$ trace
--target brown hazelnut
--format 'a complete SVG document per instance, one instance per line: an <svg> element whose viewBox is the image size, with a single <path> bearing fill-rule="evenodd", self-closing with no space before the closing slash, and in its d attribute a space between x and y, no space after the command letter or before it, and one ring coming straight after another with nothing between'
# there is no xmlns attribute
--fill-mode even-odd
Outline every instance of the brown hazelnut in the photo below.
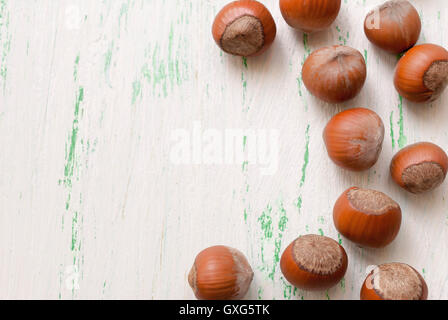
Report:
<svg viewBox="0 0 448 320"><path fill-rule="evenodd" d="M286 248L282 255L280 263L281 270L286 279L295 286L301 289L308 290L325 290L337 284L345 274L348 263L348 259L344 249L339 243L332 239L324 236L310 234L299 237Z"/></svg>
<svg viewBox="0 0 448 320"><path fill-rule="evenodd" d="M373 44L389 52L397 54L407 50L415 45L420 35L421 29L421 21L418 12L410 2L406 0L394 0L386 2L370 12L367 16L364 23L364 30L367 37Z"/></svg>
<svg viewBox="0 0 448 320"><path fill-rule="evenodd" d="M361 300L426 300L428 295L428 288L424 279L415 269L408 265L403 263L387 263L378 266L369 274L363 284L360 294Z"/></svg>
<svg viewBox="0 0 448 320"><path fill-rule="evenodd" d="M391 243L396 237L400 229L402 216L400 206L395 201L385 194L375 190L353 187L343 192L335 204L333 212L333 218L336 229L345 237L354 242L364 247L381 248Z"/></svg>
<svg viewBox="0 0 448 320"><path fill-rule="evenodd" d="M274 19L266 7L260 2L253 0L239 0L227 4L217 15L213 23L212 32L215 41L220 48L227 53L234 55L248 57L258 55L262 53L270 47L274 40L276 35L276 27Z"/></svg>
<svg viewBox="0 0 448 320"><path fill-rule="evenodd" d="M315 0L311 1L307 0L280 0L280 10L286 22L292 27L307 33L320 31L329 27L334 21L338 15L341 5L341 0Z"/></svg>
<svg viewBox="0 0 448 320"><path fill-rule="evenodd" d="M385 132L384 125L380 117L374 111L364 108L354 108L339 113L332 118L326 126L323 133L323 137L328 154L334 163L343 168L355 171L362 171L371 168L378 160L382 147Z"/></svg>
<svg viewBox="0 0 448 320"><path fill-rule="evenodd" d="M390 167L391 176L396 183L403 188L412 193L418 194L432 190L442 184L446 176L448 168L448 158L444 150L432 143L428 142L421 142L406 147L399 151L392 159Z"/></svg>
<svg viewBox="0 0 448 320"><path fill-rule="evenodd" d="M303 81L307 89L315 96L320 99L330 103L340 103L351 99L358 95L362 88L365 82L367 74L365 60L359 51L350 47L344 46L329 46L314 51L306 60L302 69L302 75Z"/></svg>
<svg viewBox="0 0 448 320"><path fill-rule="evenodd" d="M201 251L197 256L188 276L189 283L196 297L203 300L221 300L242 299L249 289L253 276L253 272L245 256L238 250L225 246L214 246Z"/></svg>
<svg viewBox="0 0 448 320"><path fill-rule="evenodd" d="M394 84L400 95L409 100L418 103L435 101L440 96L445 89L448 83L448 51L440 46L432 44L422 44L411 48L399 61L396 67L394 79Z"/></svg>

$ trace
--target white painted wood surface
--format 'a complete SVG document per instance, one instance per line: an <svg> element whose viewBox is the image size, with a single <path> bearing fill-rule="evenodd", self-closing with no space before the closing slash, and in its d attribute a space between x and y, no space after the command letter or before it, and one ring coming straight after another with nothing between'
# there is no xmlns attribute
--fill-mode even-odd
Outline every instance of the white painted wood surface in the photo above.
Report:
<svg viewBox="0 0 448 320"><path fill-rule="evenodd" d="M187 275L196 254L205 247L221 243L238 248L246 254L256 274L247 299L357 299L369 265L395 261L406 262L420 271L428 282L430 299L448 299L448 222L447 183L432 193L416 196L406 193L393 184L388 173L388 165L393 154L406 144L424 140L435 142L448 150L448 92L431 105L415 105L406 101L401 104L391 80L397 57L374 48L363 35L362 22L367 11L383 0L345 0L338 19L328 31L306 37L288 27L281 16L277 0L264 0L277 22L278 34L272 48L263 56L247 60L222 54L212 40L211 25L215 14L228 0L0 0L0 298L97 299L181 299L194 297L187 283ZM309 293L291 288L282 277L276 257L298 234L321 233L340 240L332 221L332 206L342 191L353 185L383 190L400 203L404 214L401 231L394 243L382 250L361 249L345 239L340 238L349 256L349 267L343 283L325 292ZM278 160L278 168L273 175L263 175L258 164L238 162L230 165L187 164L177 165L170 158L173 148L173 135L183 129L192 134L196 125L222 135L226 129L259 130L278 134ZM324 125L339 110L357 106L371 107L383 118L387 133L379 162L369 172L353 173L339 169L327 157L321 136ZM300 81L301 65L309 52L329 44L346 44L360 50L367 58L368 78L362 93L354 100L339 106L325 104L310 96ZM423 30L419 43L430 42L447 46L448 8L445 0L414 0L414 4L422 16ZM255 141L248 138L245 144L248 149Z"/></svg>

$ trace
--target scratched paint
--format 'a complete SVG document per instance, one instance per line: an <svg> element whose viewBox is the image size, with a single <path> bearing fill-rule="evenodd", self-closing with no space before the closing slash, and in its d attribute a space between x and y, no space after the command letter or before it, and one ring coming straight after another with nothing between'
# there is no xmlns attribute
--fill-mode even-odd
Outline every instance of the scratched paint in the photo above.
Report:
<svg viewBox="0 0 448 320"><path fill-rule="evenodd" d="M172 17L169 28L160 30L168 30L167 34L162 32L160 39L164 36L169 41L162 41L153 43L148 41L143 53L144 61L135 76L131 84L131 105L134 105L142 99L144 93L148 92L154 97L165 98L185 81L189 80L190 76L190 68L188 60L185 53L189 47L189 40L183 32L179 32L189 21L188 16L191 15L192 6L191 2L182 6L176 10L177 14ZM134 13L134 10L140 10L135 6L135 2L128 0L121 4L118 16L118 29L117 40L119 41L123 34L128 32L128 19L129 15ZM104 55L104 73L106 82L110 87L110 74L112 66L114 66L114 56L118 55L120 48L113 39L111 40Z"/></svg>
<svg viewBox="0 0 448 320"><path fill-rule="evenodd" d="M64 170L64 177L63 182L65 187L72 188L75 169L76 154L76 150L78 137L79 125L80 109L81 105L84 100L84 89L81 85L76 92L75 107L73 116L73 120L72 127L69 137L67 147L67 153L66 162ZM69 194L66 205L66 209L69 209L70 198ZM76 59L77 63L79 62L79 55ZM78 74L75 71L74 75Z"/></svg>
<svg viewBox="0 0 448 320"><path fill-rule="evenodd" d="M287 213L283 204L283 201L279 200L275 209L269 203L262 212L258 219L261 230L260 258L261 262L259 269L265 276L268 279L273 282L274 287L277 282L279 274L277 273L282 247L282 243L283 235L286 229L288 221Z"/></svg>
<svg viewBox="0 0 448 320"><path fill-rule="evenodd" d="M308 124L306 129L305 136L305 145L304 160L303 165L301 171L302 171L302 175L300 181L300 186L301 188L304 184L306 179L306 170L308 166L309 160L309 152L310 134L309 136L310 125Z"/></svg>
<svg viewBox="0 0 448 320"><path fill-rule="evenodd" d="M248 112L250 108L250 107L247 103L247 94L248 86L246 72L248 69L248 65L247 58L243 57L242 60L241 82L242 84L242 100L243 112Z"/></svg>
<svg viewBox="0 0 448 320"><path fill-rule="evenodd" d="M296 77L299 96L304 107L305 111L308 111L308 102L304 93L304 89L302 76L300 70L300 72L297 78ZM301 67L304 64L307 58L311 53L311 49L309 45L309 43L308 34L304 33L303 32L303 36L302 40L304 48L304 54L301 63Z"/></svg>
<svg viewBox="0 0 448 320"><path fill-rule="evenodd" d="M75 298L78 283L83 277L84 255L82 251L82 233L84 218L81 211L82 203L82 193L78 192L74 193L74 188L76 183L80 178L80 172L82 167L81 160L81 154L87 152L91 152L96 144L96 142L91 145L90 141L85 141L80 132L80 124L84 112L83 105L85 101L85 90L83 86L79 84L79 69L81 61L80 53L74 58L73 77L73 81L77 87L75 95L73 118L66 145L65 162L63 177L59 182L65 189L66 193L65 210L62 220L62 231L65 231L64 223L66 214L71 215L70 223L71 221L70 231L71 235L69 248L72 256L71 262L64 265L64 275L68 269L69 275L72 279L71 290L71 296ZM58 296L59 299L63 298L63 291L60 289Z"/></svg>
<svg viewBox="0 0 448 320"><path fill-rule="evenodd" d="M345 32L343 32L341 28L338 26L336 26L336 29L339 35L338 34L338 38L340 45L347 45L348 39L350 38L350 34L349 31Z"/></svg>
<svg viewBox="0 0 448 320"><path fill-rule="evenodd" d="M278 210L279 210L280 214L278 225L278 230L274 245L275 246L274 251L274 261L273 263L271 272L269 274L269 278L273 280L277 270L277 267L280 261L280 253L282 246L282 240L284 231L285 231L288 220L285 208L284 207L282 202L280 202Z"/></svg>
<svg viewBox="0 0 448 320"><path fill-rule="evenodd" d="M396 149L395 148L395 141L394 130L393 115L393 111L391 111L390 116L390 135L392 147L392 150Z"/></svg>
<svg viewBox="0 0 448 320"><path fill-rule="evenodd" d="M399 112L399 118L398 122L399 128L399 136L397 141L400 148L403 148L407 143L407 138L404 133L404 125L403 106L403 99L401 95L399 97L399 102L398 106Z"/></svg>
<svg viewBox="0 0 448 320"><path fill-rule="evenodd" d="M268 204L258 219L262 233L261 236L261 240L260 255L261 261L264 265L260 267L262 271L268 267L265 264L265 246L264 242L269 240L272 239L273 235L273 228L272 215L271 217L272 211L272 205Z"/></svg>
<svg viewBox="0 0 448 320"><path fill-rule="evenodd" d="M144 52L145 61L132 85L132 104L135 104L141 96L142 92L145 88L145 84L149 86L151 94L158 97L167 98L169 93L189 79L189 66L188 61L184 58L185 54L183 52L189 47L186 38L182 35L176 35L172 24L168 36L168 44L167 48L163 48L157 43L153 44L149 43Z"/></svg>
<svg viewBox="0 0 448 320"><path fill-rule="evenodd" d="M300 191L303 187L305 183L306 179L307 168L309 163L309 158L310 136L309 132L310 128L310 125L308 124L306 128L305 135L305 149L303 157L304 158L303 163L301 169L301 176L299 182L299 189ZM299 193L299 195L295 202L295 205L299 213L300 214L302 207L303 201L303 197L301 193Z"/></svg>

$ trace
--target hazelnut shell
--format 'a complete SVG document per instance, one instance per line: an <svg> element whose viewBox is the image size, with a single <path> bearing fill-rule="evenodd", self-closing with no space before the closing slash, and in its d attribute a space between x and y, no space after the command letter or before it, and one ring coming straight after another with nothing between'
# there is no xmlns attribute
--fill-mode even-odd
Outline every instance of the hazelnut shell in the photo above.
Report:
<svg viewBox="0 0 448 320"><path fill-rule="evenodd" d="M365 61L361 53L357 50L347 46L327 46L319 49L313 52L306 60L302 69L302 78L305 85L312 95L324 101L331 103L341 103L350 100L359 94L366 80L367 72Z"/></svg>
<svg viewBox="0 0 448 320"><path fill-rule="evenodd" d="M426 283L422 276L412 267L403 263L388 263L376 267L366 278L361 288L360 297L361 300L427 300L428 294L428 288Z"/></svg>
<svg viewBox="0 0 448 320"><path fill-rule="evenodd" d="M328 123L325 128L323 133L323 137L329 157L334 163L343 168L354 171L362 171L371 168L377 161L381 152L385 132L384 125L380 117L374 111L364 108L353 108L336 114Z"/></svg>
<svg viewBox="0 0 448 320"><path fill-rule="evenodd" d="M422 44L411 48L399 61L395 69L394 84L400 95L409 100L418 103L434 101L439 97L446 87L448 83L448 51L440 46L432 44Z"/></svg>
<svg viewBox="0 0 448 320"><path fill-rule="evenodd" d="M336 229L346 238L364 247L379 248L383 247L391 243L396 237L400 228L402 217L400 205L383 193L375 190L361 189L356 187L352 187L343 192L336 202L333 211L333 218Z"/></svg>
<svg viewBox="0 0 448 320"><path fill-rule="evenodd" d="M325 290L337 284L343 277L347 269L348 263L347 255L343 247L334 240L324 236L314 235L304 235L293 241L285 250L282 255L280 263L281 270L286 279L295 286L304 290Z"/></svg>
<svg viewBox="0 0 448 320"><path fill-rule="evenodd" d="M287 23L292 27L306 33L310 33L323 30L329 27L334 21L338 15L341 5L341 0L315 0L311 1L307 0L280 0L280 8L282 15Z"/></svg>
<svg viewBox="0 0 448 320"><path fill-rule="evenodd" d="M421 21L418 12L410 2L406 0L396 0L392 1L388 1L369 13L366 17L364 24L364 30L367 37L373 44L389 52L397 54L407 50L415 45L420 35L421 29Z"/></svg>
<svg viewBox="0 0 448 320"><path fill-rule="evenodd" d="M406 147L396 153L391 162L390 168L390 172L393 179L398 185L410 192L417 194L432 190L439 186L445 180L448 168L448 157L444 150L432 143L428 142L420 142Z"/></svg>
<svg viewBox="0 0 448 320"><path fill-rule="evenodd" d="M253 278L253 272L245 256L238 250L225 246L214 246L203 250L197 256L188 276L188 281L196 297L202 300L233 300L242 299L248 291L251 282Z"/></svg>
<svg viewBox="0 0 448 320"><path fill-rule="evenodd" d="M217 14L212 27L212 32L214 40L221 49L227 53L235 55L248 57L260 55L268 49L274 41L276 34L276 24L269 10L260 2L253 0L239 0L228 4Z"/></svg>

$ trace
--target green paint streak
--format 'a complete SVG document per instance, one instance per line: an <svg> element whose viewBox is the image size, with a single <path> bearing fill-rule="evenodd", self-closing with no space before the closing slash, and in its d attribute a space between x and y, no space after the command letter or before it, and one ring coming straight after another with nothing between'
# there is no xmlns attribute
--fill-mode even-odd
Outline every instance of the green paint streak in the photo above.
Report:
<svg viewBox="0 0 448 320"><path fill-rule="evenodd" d="M242 61L243 65L246 69L248 69L247 58L246 57L242 57Z"/></svg>
<svg viewBox="0 0 448 320"><path fill-rule="evenodd" d="M399 102L398 106L400 114L398 123L399 125L399 133L398 144L400 148L402 148L406 145L407 141L407 137L404 134L404 130L403 111L403 99L401 95L399 97Z"/></svg>
<svg viewBox="0 0 448 320"><path fill-rule="evenodd" d="M283 286L283 295L285 299L290 300L292 296L293 292L293 286L288 283L287 283L283 277L279 278L281 279Z"/></svg>
<svg viewBox="0 0 448 320"><path fill-rule="evenodd" d="M321 236L325 235L324 234L323 230L320 228L319 227L318 231Z"/></svg>
<svg viewBox="0 0 448 320"><path fill-rule="evenodd" d="M69 146L68 156L64 170L64 186L71 188L72 186L72 182L75 165L75 157L76 147L78 135L78 131L79 115L80 105L84 99L84 91L83 87L80 87L77 96L75 104L74 119L72 125L72 131L69 140L70 143Z"/></svg>
<svg viewBox="0 0 448 320"><path fill-rule="evenodd" d="M77 170L79 163L79 158L78 154L81 152L90 152L90 141L80 138L79 131L79 123L83 114L82 103L84 102L85 94L83 86L79 86L75 94L75 99L72 126L66 145L65 156L64 177L58 182L66 188L67 193L67 197L65 205L66 210L71 212L71 233L70 250L73 255L72 265L77 267L77 270L80 270L80 265L84 265L84 257L81 253L82 244L80 234L81 227L83 223L83 218L79 210L71 209L69 208L76 205L77 203L72 202L72 190L73 184L77 175ZM80 61L79 53L75 59L73 77L75 84L78 82L78 72ZM82 205L82 194L79 194L79 205ZM75 288L73 285L72 294L73 298L75 295ZM62 227L64 231L64 216L62 219ZM62 294L58 297L62 298ZM81 274L81 280L83 275Z"/></svg>
<svg viewBox="0 0 448 320"><path fill-rule="evenodd" d="M350 35L348 31L345 35L344 37L344 35L340 35L338 36L338 40L339 40L341 44L346 45L347 43L347 39L349 39ZM337 29L338 33L341 33L342 30L337 26L336 27L336 31Z"/></svg>
<svg viewBox="0 0 448 320"><path fill-rule="evenodd" d="M345 278L342 278L340 282L340 286L343 292L345 292L346 285L345 282Z"/></svg>
<svg viewBox="0 0 448 320"><path fill-rule="evenodd" d="M72 218L72 232L71 249L73 251L75 251L76 247L78 232L77 228L78 218L78 212L75 212Z"/></svg>
<svg viewBox="0 0 448 320"><path fill-rule="evenodd" d="M172 88L174 85L174 81L176 78L175 68L176 62L173 58L173 49L174 31L173 24L171 24L170 31L168 38L169 38L168 49L168 77Z"/></svg>
<svg viewBox="0 0 448 320"><path fill-rule="evenodd" d="M393 111L391 111L390 116L390 135L392 144L392 148L394 151L395 145L394 131L393 118Z"/></svg>
<svg viewBox="0 0 448 320"><path fill-rule="evenodd" d="M273 236L273 230L271 212L272 214L272 207L269 203L266 208L258 219L258 223L259 221L263 234L264 239L271 239Z"/></svg>
<svg viewBox="0 0 448 320"><path fill-rule="evenodd" d="M261 242L261 260L262 264L259 268L259 270L264 272L269 280L270 279L274 282L276 272L279 264L282 244L283 234L286 229L287 223L288 221L287 214L282 201L279 201L278 208L276 216L278 216L278 220L274 226L273 211L272 205L268 204L258 219L262 231ZM266 259L266 245L273 245L274 247L272 261ZM275 232L275 238L273 237Z"/></svg>
<svg viewBox="0 0 448 320"><path fill-rule="evenodd" d="M182 51L189 45L183 37L176 37L173 26L172 24L168 36L168 46L163 54L163 51L157 42L154 46L148 45L144 53L144 57L148 60L145 61L140 69L140 78L145 80L148 85L152 86L152 94L161 97L167 97L169 93L173 91L176 86L180 86L183 82L189 79L189 68L185 55ZM179 47L175 48L175 43L177 43ZM140 82L139 78L135 81Z"/></svg>
<svg viewBox="0 0 448 320"><path fill-rule="evenodd" d="M79 53L75 59L75 62L73 76L75 82L77 81L78 77L78 72L80 57Z"/></svg>
<svg viewBox="0 0 448 320"><path fill-rule="evenodd" d="M297 200L295 204L300 213L302 206L302 201L303 203L302 196L300 195Z"/></svg>
<svg viewBox="0 0 448 320"><path fill-rule="evenodd" d="M342 244L342 238L340 233L338 233L338 241L341 246Z"/></svg>
<svg viewBox="0 0 448 320"><path fill-rule="evenodd" d="M242 93L243 91L243 106L244 106L246 102L247 86L247 80L245 79L244 72L241 72L241 78L243 90ZM246 110L247 112L247 109Z"/></svg>
<svg viewBox="0 0 448 320"><path fill-rule="evenodd" d="M191 41L185 32L176 32L176 28L183 28L185 24L189 24L188 17L192 15L192 4L186 5L177 11L177 16L174 16L170 23L170 27L167 35L168 40L166 47L160 47L159 43L152 44L148 44L144 51L144 56L145 60L140 69L140 74L136 81L146 80L146 84L152 87L151 93L155 96L165 98L178 86L182 85L184 81L189 80L189 75L190 69L188 55L188 49ZM141 90L143 90L144 83L141 83Z"/></svg>
<svg viewBox="0 0 448 320"><path fill-rule="evenodd" d="M279 231L282 233L285 231L288 220L286 213L286 211L284 208L283 203L280 203L280 207L279 209L281 213L279 221L278 226Z"/></svg>
<svg viewBox="0 0 448 320"><path fill-rule="evenodd" d="M297 80L299 96L300 96L304 106L306 112L307 110L308 112L308 104L306 99L304 95L303 96L302 87L303 82L301 76L299 76L295 79Z"/></svg>
<svg viewBox="0 0 448 320"><path fill-rule="evenodd" d="M142 90L142 85L140 81L139 80L135 80L133 83L132 88L132 104L134 105L136 102L138 97L141 96Z"/></svg>
<svg viewBox="0 0 448 320"><path fill-rule="evenodd" d="M297 79L295 80L297 80L299 95L301 97L303 96L302 89L302 79L301 77L297 77Z"/></svg>
<svg viewBox="0 0 448 320"><path fill-rule="evenodd" d="M258 300L262 300L263 290L263 288L261 287L259 287L257 292L257 296Z"/></svg>
<svg viewBox="0 0 448 320"><path fill-rule="evenodd" d="M364 56L366 64L367 64L368 60L368 53L366 49L364 51Z"/></svg>
<svg viewBox="0 0 448 320"><path fill-rule="evenodd" d="M302 61L305 61L307 57L311 54L311 49L309 45L309 43L308 34L304 33L303 36L303 43L305 51L304 60Z"/></svg>
<svg viewBox="0 0 448 320"><path fill-rule="evenodd" d="M111 66L113 51L114 45L114 41L111 41L111 42L109 45L108 49L105 54L104 59L105 57L104 68L104 75L105 73L106 77L109 72Z"/></svg>
<svg viewBox="0 0 448 320"><path fill-rule="evenodd" d="M271 272L269 273L268 277L272 280L274 280L274 276L279 262L280 262L280 255L283 233L285 231L288 220L286 213L286 210L285 210L282 202L281 201L279 206L280 216L278 224L278 234L275 240L274 245L274 259Z"/></svg>
<svg viewBox="0 0 448 320"><path fill-rule="evenodd" d="M248 162L247 160L243 162L242 165L242 171L245 172L248 170Z"/></svg>
<svg viewBox="0 0 448 320"><path fill-rule="evenodd" d="M302 167L302 174L300 182L300 187L302 187L305 182L306 178L306 171L309 161L309 147L310 137L309 133L310 125L308 124L306 129L305 136L306 143L305 148L304 159L304 163Z"/></svg>
<svg viewBox="0 0 448 320"><path fill-rule="evenodd" d="M125 18L125 24L127 24L128 17L128 13L130 6L130 0L129 0L125 3L123 3L120 9L119 18L119 28L121 31L121 21L124 16Z"/></svg>

